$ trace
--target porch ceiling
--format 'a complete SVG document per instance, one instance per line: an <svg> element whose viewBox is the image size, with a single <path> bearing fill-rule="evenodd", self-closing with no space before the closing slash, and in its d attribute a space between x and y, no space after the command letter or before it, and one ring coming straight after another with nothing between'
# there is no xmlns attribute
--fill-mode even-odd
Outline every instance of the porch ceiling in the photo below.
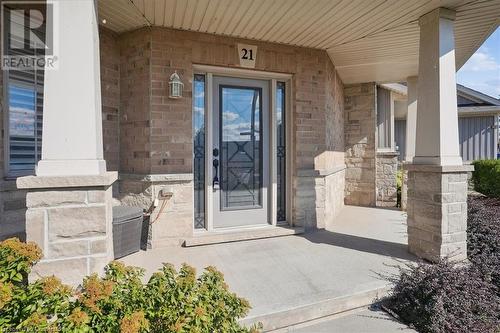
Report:
<svg viewBox="0 0 500 333"><path fill-rule="evenodd" d="M258 40L327 50L345 83L370 82L391 82L403 80L418 73L419 17L437 7L446 7L457 11L455 30L457 68L461 67L500 23L500 0L417 0L413 1L385 0L222 0L99 0L99 17L107 20L106 27L119 33L145 26L158 26Z"/></svg>

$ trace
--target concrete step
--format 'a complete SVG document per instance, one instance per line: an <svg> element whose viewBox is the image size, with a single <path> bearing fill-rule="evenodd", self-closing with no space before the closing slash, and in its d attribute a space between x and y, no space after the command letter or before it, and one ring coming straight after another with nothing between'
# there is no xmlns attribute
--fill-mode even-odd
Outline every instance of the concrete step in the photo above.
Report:
<svg viewBox="0 0 500 333"><path fill-rule="evenodd" d="M368 290L349 295L329 299L277 312L264 315L244 318L241 323L247 326L258 323L263 323L263 332L269 332L304 323L363 307L373 304L376 300L386 296L390 289L389 285L375 289Z"/></svg>
<svg viewBox="0 0 500 333"><path fill-rule="evenodd" d="M304 228L300 227L295 227L275 226L265 225L267 226L252 227L236 230L238 231L228 230L208 232L203 232L190 238L185 239L184 244L185 247L189 247L213 244L241 241L259 239L277 237L301 234L304 233Z"/></svg>
<svg viewBox="0 0 500 333"><path fill-rule="evenodd" d="M376 306L363 307L338 314L331 316L325 317L309 322L273 331L271 333L287 333L291 332L298 333L386 333L418 333L415 330L400 322L384 311Z"/></svg>

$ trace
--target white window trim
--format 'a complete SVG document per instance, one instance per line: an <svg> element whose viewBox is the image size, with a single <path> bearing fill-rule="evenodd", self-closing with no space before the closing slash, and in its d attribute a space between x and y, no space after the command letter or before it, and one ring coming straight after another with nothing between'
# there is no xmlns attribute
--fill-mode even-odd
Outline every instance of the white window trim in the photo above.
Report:
<svg viewBox="0 0 500 333"><path fill-rule="evenodd" d="M396 99L393 91L389 89L390 101L390 125L389 129L390 129L389 137L390 147L378 148L378 142L376 142L376 151L383 153L391 152L396 152L395 135L394 137L395 125L395 114L394 116L395 108L395 103ZM379 95L375 94L376 106L376 119L378 116L378 96ZM377 123L377 118L375 124L375 130L376 138L378 138L378 133L379 129ZM385 90L387 88L381 87Z"/></svg>

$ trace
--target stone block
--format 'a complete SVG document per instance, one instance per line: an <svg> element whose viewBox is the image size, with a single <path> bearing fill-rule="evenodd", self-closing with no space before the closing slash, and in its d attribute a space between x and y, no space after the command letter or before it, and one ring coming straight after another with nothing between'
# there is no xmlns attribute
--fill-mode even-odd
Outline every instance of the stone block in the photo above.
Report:
<svg viewBox="0 0 500 333"><path fill-rule="evenodd" d="M443 206L447 208L447 213L450 214L454 213L458 213L462 211L463 204L459 203L450 203L445 206Z"/></svg>
<svg viewBox="0 0 500 333"><path fill-rule="evenodd" d="M85 191L78 190L74 191L69 190L67 191L42 191L28 192L26 196L26 203L28 208L46 207L50 207L66 205L85 204L86 200L86 195Z"/></svg>
<svg viewBox="0 0 500 333"><path fill-rule="evenodd" d="M27 210L26 215L26 240L36 242L43 251L46 247L45 240L45 210Z"/></svg>
<svg viewBox="0 0 500 333"><path fill-rule="evenodd" d="M106 192L103 190L93 190L87 192L88 202L89 203L104 203L106 200Z"/></svg>
<svg viewBox="0 0 500 333"><path fill-rule="evenodd" d="M97 239L95 240L91 240L90 243L90 254L96 254L103 253L107 253L108 240L106 239Z"/></svg>
<svg viewBox="0 0 500 333"><path fill-rule="evenodd" d="M75 239L87 237L99 236L105 235L107 230L107 224L112 222L106 220L106 206L82 206L80 207L56 208L48 209L49 236L49 240L66 239Z"/></svg>
<svg viewBox="0 0 500 333"><path fill-rule="evenodd" d="M87 256L89 253L89 240L80 240L78 241L52 242L49 242L48 246L48 250L45 258L52 259L66 258L70 257Z"/></svg>
<svg viewBox="0 0 500 333"><path fill-rule="evenodd" d="M107 264L114 259L107 256L102 256L97 257L90 257L89 260L89 270L88 274L96 273L100 275L104 274L104 269Z"/></svg>
<svg viewBox="0 0 500 333"><path fill-rule="evenodd" d="M447 214L444 224L443 232L446 233L451 233L462 232L466 231L467 225L467 218L466 213L455 213L453 214Z"/></svg>
<svg viewBox="0 0 500 333"><path fill-rule="evenodd" d="M87 258L78 258L80 259L47 260L43 260L34 266L29 278L30 281L34 281L42 277L56 275L64 283L69 285L76 286L81 284L84 276L88 275L87 266Z"/></svg>

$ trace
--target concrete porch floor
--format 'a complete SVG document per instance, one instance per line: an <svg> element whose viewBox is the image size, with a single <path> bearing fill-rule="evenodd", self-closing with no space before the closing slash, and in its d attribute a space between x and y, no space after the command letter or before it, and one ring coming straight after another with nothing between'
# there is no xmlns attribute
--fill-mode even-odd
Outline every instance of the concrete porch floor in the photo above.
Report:
<svg viewBox="0 0 500 333"><path fill-rule="evenodd" d="M384 295L389 284L381 275L397 273L396 265L415 258L407 252L405 215L401 211L394 210L346 206L336 219L335 225L328 230L314 231L306 234L185 248L178 247L157 249L140 252L121 259L126 264L143 267L149 276L166 261L177 266L185 262L201 270L206 266L213 265L223 272L230 289L250 301L253 308L243 322L247 324L260 321L266 330L276 329L346 311L372 303L376 297Z"/></svg>

